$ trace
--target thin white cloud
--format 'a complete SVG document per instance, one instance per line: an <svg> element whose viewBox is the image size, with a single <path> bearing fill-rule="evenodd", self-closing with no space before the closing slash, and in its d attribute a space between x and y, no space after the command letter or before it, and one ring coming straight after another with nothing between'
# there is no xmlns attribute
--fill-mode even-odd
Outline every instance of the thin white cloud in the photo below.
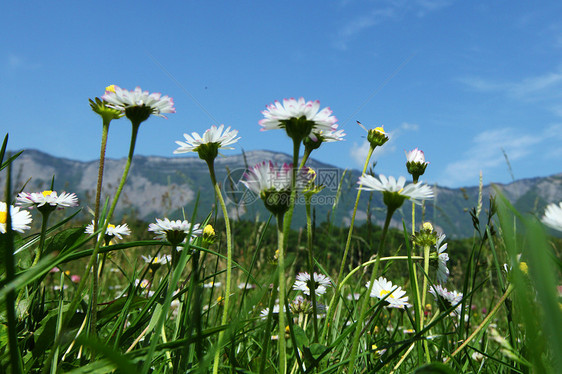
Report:
<svg viewBox="0 0 562 374"><path fill-rule="evenodd" d="M518 81L512 82L499 82L491 80L487 80L479 77L467 77L459 79L465 85L473 89L484 92L501 92L512 98L531 100L547 100L554 97L559 98L562 87L562 69L558 69L557 71L549 72L536 76L524 78Z"/></svg>
<svg viewBox="0 0 562 374"><path fill-rule="evenodd" d="M9 70L33 70L38 69L41 65L37 63L28 61L25 57L13 53L9 53L5 60L5 64Z"/></svg>
<svg viewBox="0 0 562 374"><path fill-rule="evenodd" d="M386 1L380 1L374 2L378 6L371 10L351 19L340 27L336 34L333 45L338 49L344 50L347 49L348 44L353 38L371 28L386 21L401 18L413 14L418 17L423 17L432 12L438 11L452 4L454 0L421 0L411 1L390 0ZM339 5L344 6L350 5L351 1L347 1Z"/></svg>
<svg viewBox="0 0 562 374"><path fill-rule="evenodd" d="M347 43L356 35L380 23L389 18L394 16L394 10L391 8L386 8L382 9L377 9L372 11L368 14L357 17L343 26L338 32L334 44L336 48L343 50L347 49Z"/></svg>
<svg viewBox="0 0 562 374"><path fill-rule="evenodd" d="M506 164L505 156L502 151L503 149L508 156L510 162L517 160L529 155L534 151L533 147L548 139L549 135L548 129L540 133L523 134L520 130L510 128L503 128L482 132L473 139L471 147L464 153L460 159L450 163L446 166L442 175L439 179L443 184L452 186L478 180L479 172L482 171L484 175L489 175L496 168Z"/></svg>
<svg viewBox="0 0 562 374"><path fill-rule="evenodd" d="M403 122L401 126L401 129L407 131L418 131L419 129L419 125L414 123L411 123Z"/></svg>

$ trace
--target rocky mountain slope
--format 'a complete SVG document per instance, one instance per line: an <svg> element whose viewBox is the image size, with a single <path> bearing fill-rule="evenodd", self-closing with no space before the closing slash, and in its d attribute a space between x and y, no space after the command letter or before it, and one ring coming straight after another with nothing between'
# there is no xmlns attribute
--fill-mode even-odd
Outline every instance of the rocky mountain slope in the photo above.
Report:
<svg viewBox="0 0 562 374"><path fill-rule="evenodd" d="M151 222L156 217L182 217L182 208L190 219L197 201L198 219L205 217L214 203L214 195L205 162L196 157L177 157L172 158L136 155L134 159L126 186L117 211L117 215L128 214ZM13 163L13 190L35 191L49 188L55 175L55 190L78 193L82 206L93 207L97 178L98 161L83 162L55 157L36 150L27 150ZM281 163L292 161L288 154L259 150L231 156L217 158L215 164L218 179L226 195L232 217L252 220L258 216L265 220L269 216L262 203L239 182L245 169L265 160ZM357 170L343 170L311 159L307 165L317 170L319 181L327 186L315 199L316 224L330 219L335 225L348 224L355 199L356 183L359 174ZM466 237L472 234L472 222L468 210L477 205L478 187L472 187L455 189L435 186L436 200L426 202L424 217L433 222L450 237ZM484 209L488 206L487 197L499 190L521 211L540 215L547 203L562 201L562 173L553 176L519 180L509 184L488 185L483 187ZM374 223L381 224L385 213L380 193L363 193L357 218L359 222L367 217L366 209L371 198L371 216ZM104 196L111 196L119 182L126 159L107 159L104 176ZM407 202L394 218L393 225L401 228L403 218L408 226L411 207ZM303 202L299 201L293 225L299 227L304 225ZM5 173L0 173L0 183L5 183ZM341 182L341 190L338 196L338 186ZM88 219L87 208L83 214Z"/></svg>

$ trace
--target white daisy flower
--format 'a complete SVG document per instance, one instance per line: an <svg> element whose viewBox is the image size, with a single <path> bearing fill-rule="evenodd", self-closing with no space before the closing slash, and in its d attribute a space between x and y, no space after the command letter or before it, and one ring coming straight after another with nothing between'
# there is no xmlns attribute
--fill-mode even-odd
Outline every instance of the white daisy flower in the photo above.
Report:
<svg viewBox="0 0 562 374"><path fill-rule="evenodd" d="M387 177L381 174L378 179L368 174L363 174L359 179L358 184L360 185L359 189L370 191L381 191L385 197L385 204L387 204L388 206L387 199L391 195L403 199L409 199L418 204L421 204L419 200L427 200L433 198L433 192L430 186L420 183L404 185L406 181L405 177L401 176L396 180L393 176Z"/></svg>
<svg viewBox="0 0 562 374"><path fill-rule="evenodd" d="M191 136L188 134L183 134L187 142L177 141L176 142L180 147L172 153L177 154L191 152L197 152L201 145L208 144L216 144L219 149L235 149L229 146L237 142L241 138L236 136L239 132L236 130L230 130L230 127L226 128L223 133L224 126L222 123L218 128L214 125L205 131L202 137L194 131Z"/></svg>
<svg viewBox="0 0 562 374"><path fill-rule="evenodd" d="M310 130L324 131L328 132L334 129L337 119L336 117L332 116L332 112L329 108L325 108L319 111L320 105L320 101L310 101L306 102L302 97L297 100L293 98L288 99L284 99L282 105L278 100L272 104L268 105L266 110L261 111L265 118L258 122L262 127L262 131L276 129L284 129L291 120L304 119L309 122L307 125L311 126ZM308 133L303 135L308 136Z"/></svg>
<svg viewBox="0 0 562 374"><path fill-rule="evenodd" d="M211 281L211 282L206 283L202 286L205 288L212 288L219 287L223 284L220 282L215 282Z"/></svg>
<svg viewBox="0 0 562 374"><path fill-rule="evenodd" d="M150 282L150 281L145 279L141 280L139 279L135 279L134 285L143 289L145 289L149 287L151 283Z"/></svg>
<svg viewBox="0 0 562 374"><path fill-rule="evenodd" d="M152 231L156 234L155 239L166 240L176 246L183 242L187 235L191 233L191 237L193 238L202 234L202 230L199 228L200 224L195 224L193 225L186 220L181 220L171 221L167 218L161 219L156 218L156 223L151 223L149 226L148 231Z"/></svg>
<svg viewBox="0 0 562 374"><path fill-rule="evenodd" d="M546 225L558 231L562 231L562 201L558 205L554 203L550 204L546 207L544 215L541 221Z"/></svg>
<svg viewBox="0 0 562 374"><path fill-rule="evenodd" d="M265 161L251 168L244 173L242 183L251 191L262 199L266 208L276 215L284 213L289 208L292 180L292 164L285 163L279 168L271 162ZM303 168L298 171L296 185L297 190L304 190L313 176L308 173L308 168Z"/></svg>
<svg viewBox="0 0 562 374"><path fill-rule="evenodd" d="M408 152L405 152L407 160L407 162L418 163L424 164L428 164L430 162L426 162L424 152L420 150L416 148Z"/></svg>
<svg viewBox="0 0 562 374"><path fill-rule="evenodd" d="M243 283L239 283L237 287L242 290L245 289L245 290L252 289L256 288L256 285L250 283L242 282Z"/></svg>
<svg viewBox="0 0 562 374"><path fill-rule="evenodd" d="M119 225L108 224L105 235L109 237L115 237L119 239L123 239L123 236L130 235L131 231L126 223L125 224ZM94 233L94 220L85 228L85 233L92 234Z"/></svg>
<svg viewBox="0 0 562 374"><path fill-rule="evenodd" d="M446 237L444 233L438 237L436 244L437 254L438 256L437 261L438 259L437 278L438 282L443 283L447 281L449 274L449 270L447 267L447 262L449 258L448 254L445 252L447 248L448 244L443 242Z"/></svg>
<svg viewBox="0 0 562 374"><path fill-rule="evenodd" d="M244 173L242 183L253 192L259 195L264 191L269 190L278 190L276 191L289 190L291 187L292 173L292 164L285 163L279 167L270 161L264 161L256 165ZM313 174L309 173L309 168L301 168L297 176L297 188L304 188L314 176Z"/></svg>
<svg viewBox="0 0 562 374"><path fill-rule="evenodd" d="M262 191L273 189L278 190L287 190L291 188L292 170L292 164L285 163L279 168L270 161L268 162L264 161L256 165L244 173L242 183L250 190L258 195L260 195Z"/></svg>
<svg viewBox="0 0 562 374"><path fill-rule="evenodd" d="M151 114L166 118L162 113L175 113L174 103L172 98L168 97L167 95L163 96L159 93L150 93L147 91L142 91L140 87L136 87L132 92L121 88L115 85L111 85L106 88L106 92L102 97L108 104L108 106L122 111L127 114L127 109L134 107L143 107L149 109Z"/></svg>
<svg viewBox="0 0 562 374"><path fill-rule="evenodd" d="M11 226L12 230L22 233L26 230L30 229L29 225L32 221L31 215L28 211L22 210L21 211L19 207L11 206L10 209ZM6 203L0 201L0 233L5 234L7 231L7 221L8 207Z"/></svg>
<svg viewBox="0 0 562 374"><path fill-rule="evenodd" d="M416 148L410 152L406 152L406 156L407 160L406 165L408 171L413 177L414 183L417 183L420 176L424 174L426 168L429 163L425 161L425 157L424 152Z"/></svg>
<svg viewBox="0 0 562 374"><path fill-rule="evenodd" d="M439 304L444 307L448 309L452 306L459 304L454 311L459 316L461 312L461 305L460 303L462 299L463 294L456 291L449 291L445 288L440 285L436 285L431 287L430 287L429 291L432 295L440 300Z"/></svg>
<svg viewBox="0 0 562 374"><path fill-rule="evenodd" d="M296 276L296 280L293 286L293 289L302 291L306 295L310 295L311 277L309 273L305 272L301 272ZM326 289L332 285L330 278L322 274L315 273L314 271L313 275L315 286L315 293L317 296L322 295L326 293Z"/></svg>
<svg viewBox="0 0 562 374"><path fill-rule="evenodd" d="M265 308L260 312L260 317L263 319L267 319L267 318L269 314L269 307ZM279 313L279 305L277 304L275 304L272 312L274 319Z"/></svg>
<svg viewBox="0 0 562 374"><path fill-rule="evenodd" d="M332 126L334 129L326 132L321 130L317 131L312 131L309 135L309 137L312 141L317 142L320 140L323 142L330 142L343 141L345 135L344 130L337 130L337 125Z"/></svg>
<svg viewBox="0 0 562 374"><path fill-rule="evenodd" d="M370 296L374 298L383 299L388 303L387 307L395 308L399 308L403 309L410 306L408 302L408 296L403 296L407 293L401 289L401 287L393 285L392 283L382 276L374 281ZM370 282L367 282L366 286L368 290L370 286Z"/></svg>
<svg viewBox="0 0 562 374"><path fill-rule="evenodd" d="M146 263L152 265L164 265L172 261L172 256L170 255L156 256L153 257L141 255L141 257L144 261Z"/></svg>
<svg viewBox="0 0 562 374"><path fill-rule="evenodd" d="M17 205L27 208L35 207L40 208L44 207L53 209L57 208L62 209L65 207L73 207L78 205L78 200L76 194L63 192L59 197L56 191L46 190L41 192L28 193L24 192L20 193L17 197Z"/></svg>

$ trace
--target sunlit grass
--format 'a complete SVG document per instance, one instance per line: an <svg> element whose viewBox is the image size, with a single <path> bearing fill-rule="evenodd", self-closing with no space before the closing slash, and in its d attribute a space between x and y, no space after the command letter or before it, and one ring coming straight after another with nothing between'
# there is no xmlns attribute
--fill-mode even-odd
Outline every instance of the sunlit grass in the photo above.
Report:
<svg viewBox="0 0 562 374"><path fill-rule="evenodd" d="M123 98L125 115L132 121L133 130L128 163L115 196L95 209L94 224L85 232L92 218L69 206L42 219L37 209L31 211L35 222L30 230L8 211L0 212L2 261L0 297L0 371L17 373L96 372L150 373L221 372L254 373L334 373L338 372L429 373L559 373L562 344L562 311L560 301L560 240L550 237L538 218L517 212L503 196L491 197L489 207L478 206L470 212L474 228L473 239L458 241L442 238L429 222L415 221L416 207L412 212L413 230L403 225L401 230L389 228L394 212L407 200L432 198L428 186L404 184L402 179L363 177L374 193L382 193L387 208L385 226L343 227L314 224L311 197L320 190L304 163L315 147L343 136L341 129L332 134L315 129L314 125L333 126L331 111L320 111L317 102L285 101L307 115L292 118L294 108L268 107L280 120L267 119L268 127L285 130L293 140L294 164L302 167L280 166L274 175L291 179L272 183L265 178L273 175L245 176L245 182L272 212L267 221L225 221L226 209L212 163L222 145L234 144L236 134L212 128L189 147L207 162L217 198L214 206L195 205L207 219L195 223L196 212L187 212L178 220L161 220L148 232L148 223L119 216L116 224L128 224L132 231L116 237L113 213L127 176L139 124L158 111L143 111ZM12 191L9 167L14 158L7 155L7 136L0 152L0 165L7 178L4 200L8 207L20 201ZM307 226L298 232L290 228L296 194L306 195ZM383 128L368 130L372 148L385 145ZM426 161L417 150L407 159L416 174L426 170L411 164ZM358 191L354 213L370 209L359 205ZM301 159L298 148L304 140L306 156ZM104 117L105 135L110 124ZM114 120L122 116L111 111ZM105 108L96 100L98 110Z"/></svg>

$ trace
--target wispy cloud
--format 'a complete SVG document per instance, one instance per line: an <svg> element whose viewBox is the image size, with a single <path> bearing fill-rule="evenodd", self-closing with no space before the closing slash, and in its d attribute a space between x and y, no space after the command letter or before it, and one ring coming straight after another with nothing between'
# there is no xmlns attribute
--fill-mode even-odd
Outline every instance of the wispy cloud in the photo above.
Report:
<svg viewBox="0 0 562 374"><path fill-rule="evenodd" d="M357 16L352 18L342 25L336 33L333 45L338 49L343 50L347 49L348 43L358 35L384 22L391 20L396 20L412 14L418 17L423 17L432 12L438 11L452 4L454 0L417 0L413 1L395 0L373 2L377 5L372 9ZM352 1L346 1L340 4L344 7L350 5Z"/></svg>
<svg viewBox="0 0 562 374"><path fill-rule="evenodd" d="M355 18L339 29L335 39L334 46L339 49L343 50L347 49L348 42L356 35L394 16L394 9L390 7L373 10L367 14Z"/></svg>
<svg viewBox="0 0 562 374"><path fill-rule="evenodd" d="M529 100L548 100L552 98L558 98L561 96L562 82L562 67L554 71L530 77L523 78L518 81L506 82L500 82L477 77L465 77L458 80L468 87L475 90L485 92L499 92L516 99Z"/></svg>
<svg viewBox="0 0 562 374"><path fill-rule="evenodd" d="M440 183L450 186L454 186L477 180L481 170L484 175L489 175L500 166L505 165L506 161L502 149L508 155L510 163L536 152L536 146L542 143L553 136L552 134L562 129L561 124L549 127L540 133L523 133L519 130L511 128L504 128L486 131L481 133L474 138L471 145L459 159L446 165L443 173L439 179Z"/></svg>
<svg viewBox="0 0 562 374"><path fill-rule="evenodd" d="M13 53L10 53L5 57L4 62L5 66L10 70L33 70L38 69L41 65L35 62L31 62L24 57Z"/></svg>

